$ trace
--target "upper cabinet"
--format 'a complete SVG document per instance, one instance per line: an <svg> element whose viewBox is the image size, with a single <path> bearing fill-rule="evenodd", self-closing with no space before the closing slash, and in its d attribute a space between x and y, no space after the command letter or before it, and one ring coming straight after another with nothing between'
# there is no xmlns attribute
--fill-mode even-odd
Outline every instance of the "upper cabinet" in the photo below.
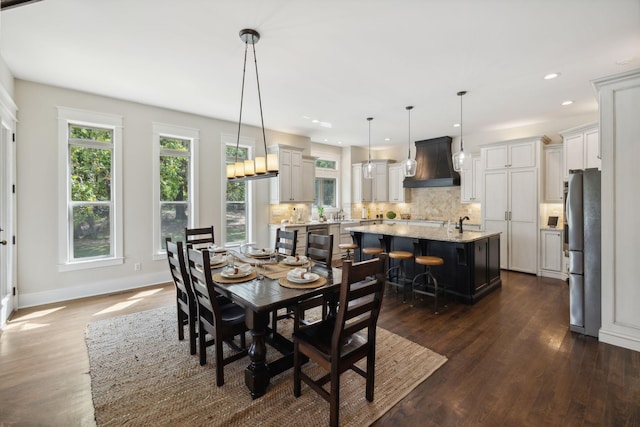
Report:
<svg viewBox="0 0 640 427"><path fill-rule="evenodd" d="M404 176L404 165L401 163L394 163L389 165L388 170L388 201L391 203L403 203L409 201L409 190L403 186Z"/></svg>
<svg viewBox="0 0 640 427"><path fill-rule="evenodd" d="M388 170L389 160L370 160L376 165L374 179L364 179L362 172L362 167L364 163L357 163L352 165L352 203L373 202L388 202Z"/></svg>
<svg viewBox="0 0 640 427"><path fill-rule="evenodd" d="M483 172L482 161L480 154L473 154L466 157L463 163L461 173L461 203L480 203L482 198L482 190L484 178Z"/></svg>
<svg viewBox="0 0 640 427"><path fill-rule="evenodd" d="M483 153L484 165L483 163L484 170L494 170L508 168L536 167L538 163L538 146L536 140L530 139L525 141L508 144L504 144L492 146L488 146L484 149ZM545 136L544 142L548 141Z"/></svg>
<svg viewBox="0 0 640 427"><path fill-rule="evenodd" d="M564 180L568 180L569 171L593 168L601 169L598 123L595 123L567 130L560 133L563 138L564 148Z"/></svg>
<svg viewBox="0 0 640 427"><path fill-rule="evenodd" d="M281 145L269 146L269 152L277 152L279 164L279 174L277 178L271 180L270 185L270 203L286 203L313 202L314 198L315 168L315 164L311 157L305 157L302 153L303 150L299 148Z"/></svg>
<svg viewBox="0 0 640 427"><path fill-rule="evenodd" d="M563 199L563 147L559 144L549 145L544 147L544 201L548 203L562 203Z"/></svg>

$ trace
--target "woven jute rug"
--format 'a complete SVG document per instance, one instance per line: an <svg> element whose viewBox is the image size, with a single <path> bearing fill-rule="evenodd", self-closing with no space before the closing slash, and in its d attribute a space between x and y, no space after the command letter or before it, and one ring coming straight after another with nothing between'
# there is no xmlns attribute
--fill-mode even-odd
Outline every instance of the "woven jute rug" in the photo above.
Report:
<svg viewBox="0 0 640 427"><path fill-rule="evenodd" d="M272 378L266 395L252 400L244 383L244 370L249 362L248 357L225 366L225 384L218 388L215 383L214 348L208 347L208 364L200 367L198 356L189 355L188 340L178 341L175 306L169 306L91 323L87 326L86 339L90 363L90 375L97 426L146 426L153 425L226 426L325 426L329 424L329 404L303 383L301 398L293 397L292 369ZM340 426L366 426L375 421L447 361L445 357L386 330L378 327L375 372L375 393L373 403L365 400L365 379L350 371L341 375L340 394ZM304 369L312 374L323 371L309 362ZM280 329L284 335L291 332L291 325L285 322ZM268 346L268 361L280 353Z"/></svg>

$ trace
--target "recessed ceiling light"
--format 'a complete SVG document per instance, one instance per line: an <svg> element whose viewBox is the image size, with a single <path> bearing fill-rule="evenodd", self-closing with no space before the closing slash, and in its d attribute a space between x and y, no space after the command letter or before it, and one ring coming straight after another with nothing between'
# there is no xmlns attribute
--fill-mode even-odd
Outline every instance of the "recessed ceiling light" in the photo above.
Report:
<svg viewBox="0 0 640 427"><path fill-rule="evenodd" d="M388 141L387 142L391 140L391 138L388 138L388 137L384 139L384 141Z"/></svg>
<svg viewBox="0 0 640 427"><path fill-rule="evenodd" d="M460 127L460 124L459 123L455 123L454 125L453 123L453 127Z"/></svg>
<svg viewBox="0 0 640 427"><path fill-rule="evenodd" d="M554 79L560 76L560 73L550 73L544 76L545 81L546 80L549 80Z"/></svg>
<svg viewBox="0 0 640 427"><path fill-rule="evenodd" d="M573 104L573 101L572 100L568 100L561 103L563 104L560 105L564 106L567 106Z"/></svg>
<svg viewBox="0 0 640 427"><path fill-rule="evenodd" d="M332 124L328 122L320 122L320 126L323 127L328 128L332 128Z"/></svg>
<svg viewBox="0 0 640 427"><path fill-rule="evenodd" d="M310 117L309 116L303 115L302 118L306 119L310 119Z"/></svg>
<svg viewBox="0 0 640 427"><path fill-rule="evenodd" d="M314 120L313 118L312 123L319 123L319 120L315 119Z"/></svg>
<svg viewBox="0 0 640 427"><path fill-rule="evenodd" d="M340 145L342 145L342 141L338 141L336 142Z"/></svg>
<svg viewBox="0 0 640 427"><path fill-rule="evenodd" d="M328 139L326 138L325 137L324 142L328 142Z"/></svg>

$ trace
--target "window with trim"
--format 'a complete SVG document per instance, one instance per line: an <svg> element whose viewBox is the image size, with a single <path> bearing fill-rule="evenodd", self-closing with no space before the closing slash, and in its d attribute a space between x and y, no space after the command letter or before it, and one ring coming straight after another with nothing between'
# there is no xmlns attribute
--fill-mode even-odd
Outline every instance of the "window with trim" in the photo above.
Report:
<svg viewBox="0 0 640 427"><path fill-rule="evenodd" d="M60 204L59 245L59 267L61 271L118 264L122 264L122 218L121 195L121 153L122 117L59 107L58 111L59 117L59 137L61 170L67 171L59 176L62 197L65 202Z"/></svg>
<svg viewBox="0 0 640 427"><path fill-rule="evenodd" d="M184 241L184 229L193 227L197 223L194 217L196 194L196 183L194 167L194 153L197 147L200 132L196 129L185 128L177 126L154 123L153 128L154 160L154 255L165 254L167 236L174 241Z"/></svg>
<svg viewBox="0 0 640 427"><path fill-rule="evenodd" d="M226 245L232 245L239 244L250 240L250 231L248 218L250 218L249 187L248 182L239 182L229 181L225 179L226 183L225 224ZM233 164L236 160L236 152L238 160L244 160L248 158L249 154L249 147L241 146L236 149L236 144L226 144L226 164ZM222 169L226 172L226 167Z"/></svg>
<svg viewBox="0 0 640 427"><path fill-rule="evenodd" d="M328 155L323 155L318 159L316 161L316 167L315 171L316 175L315 182L315 195L314 206L321 206L333 208L337 208L338 202L339 175L338 160L337 158L333 159Z"/></svg>

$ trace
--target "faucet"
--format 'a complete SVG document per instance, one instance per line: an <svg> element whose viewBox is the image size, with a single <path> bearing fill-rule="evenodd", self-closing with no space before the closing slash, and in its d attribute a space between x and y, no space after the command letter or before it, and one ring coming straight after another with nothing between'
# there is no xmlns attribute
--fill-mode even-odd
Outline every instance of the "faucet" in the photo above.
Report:
<svg viewBox="0 0 640 427"><path fill-rule="evenodd" d="M465 220L469 220L469 216L459 217L459 233L462 234L463 232L463 221Z"/></svg>

